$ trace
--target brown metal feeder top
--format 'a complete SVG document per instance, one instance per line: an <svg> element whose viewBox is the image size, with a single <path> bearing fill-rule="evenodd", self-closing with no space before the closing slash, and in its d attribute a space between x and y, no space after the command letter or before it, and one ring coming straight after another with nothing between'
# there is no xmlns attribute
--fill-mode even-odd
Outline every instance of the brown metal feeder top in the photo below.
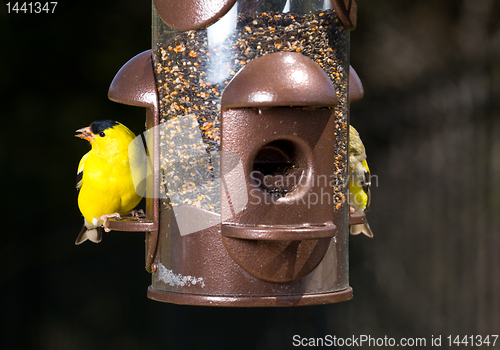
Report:
<svg viewBox="0 0 500 350"><path fill-rule="evenodd" d="M280 52L266 55L247 64L231 81L231 89L226 89L222 99L222 105L224 109L245 108L255 107L260 108L281 106L286 107L305 107L314 108L335 106L338 102L335 90L327 74L317 65L311 65L309 58L299 53L287 52Z"/></svg>

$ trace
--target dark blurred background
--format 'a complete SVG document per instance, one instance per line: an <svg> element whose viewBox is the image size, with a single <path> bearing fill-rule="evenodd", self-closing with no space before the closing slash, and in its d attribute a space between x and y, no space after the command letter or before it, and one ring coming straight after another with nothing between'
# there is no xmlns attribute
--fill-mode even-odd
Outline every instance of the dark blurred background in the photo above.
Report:
<svg viewBox="0 0 500 350"><path fill-rule="evenodd" d="M340 304L290 308L216 308L172 305L148 300L145 294L151 278L144 268L144 234L112 233L100 244L73 245L82 223L76 200L75 177L79 159L88 149L87 143L74 138L74 131L99 118L118 119L139 134L144 128L145 110L110 102L106 92L115 74L128 59L151 47L151 2L128 0L106 0L99 2L59 1L54 15L8 17L3 3L0 18L0 87L2 103L0 149L2 198L0 304L0 344L3 349L178 349L292 349L292 337L360 336L404 338L425 337L429 348L431 336L449 336L500 334L500 2L492 0L358 0L358 27L351 35L351 63L364 83L366 97L352 106L351 123L358 128L366 146L372 173L379 178L368 217L376 238L352 237L350 241L350 283L354 290L354 300Z"/></svg>

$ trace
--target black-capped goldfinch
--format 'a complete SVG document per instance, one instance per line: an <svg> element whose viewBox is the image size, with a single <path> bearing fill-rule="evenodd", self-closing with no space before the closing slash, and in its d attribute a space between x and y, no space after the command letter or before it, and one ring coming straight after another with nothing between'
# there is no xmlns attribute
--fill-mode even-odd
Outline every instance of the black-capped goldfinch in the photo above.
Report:
<svg viewBox="0 0 500 350"><path fill-rule="evenodd" d="M358 212L363 213L369 210L370 202L370 189L371 185L370 172L366 159L367 158L364 146L358 132L354 127L350 126L349 131L349 203L351 212ZM350 225L350 233L356 235L363 233L369 237L373 237L373 234L367 221L362 224Z"/></svg>
<svg viewBox="0 0 500 350"><path fill-rule="evenodd" d="M141 178L141 172L145 171L141 150L130 142L135 139L135 134L122 124L112 120L96 120L88 127L77 130L77 137L87 140L91 145L91 150L83 156L79 164L77 174L78 204L84 219L84 225L74 244L80 244L87 240L97 243L102 240L102 227L106 232L110 231L108 225L109 219L114 217L118 218L135 208L142 198L143 192L143 185L134 184L132 172L134 172L134 179Z"/></svg>

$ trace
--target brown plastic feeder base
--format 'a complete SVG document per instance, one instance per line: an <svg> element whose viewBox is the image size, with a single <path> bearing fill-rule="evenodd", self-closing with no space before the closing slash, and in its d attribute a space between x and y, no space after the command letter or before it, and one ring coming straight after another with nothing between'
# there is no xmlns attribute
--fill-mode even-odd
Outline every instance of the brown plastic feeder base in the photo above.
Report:
<svg viewBox="0 0 500 350"><path fill-rule="evenodd" d="M336 303L351 300L353 297L353 291L351 286L341 291L329 293L301 295L276 296L270 297L221 296L207 295L200 295L160 291L150 286L148 289L148 298L158 301L184 305L212 306L233 307L282 307L297 306L318 305Z"/></svg>

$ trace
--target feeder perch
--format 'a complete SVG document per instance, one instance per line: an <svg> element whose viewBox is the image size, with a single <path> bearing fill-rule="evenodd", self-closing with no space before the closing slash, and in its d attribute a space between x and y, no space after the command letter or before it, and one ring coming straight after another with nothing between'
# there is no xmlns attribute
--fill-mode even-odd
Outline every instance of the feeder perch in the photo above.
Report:
<svg viewBox="0 0 500 350"><path fill-rule="evenodd" d="M292 1L224 0L200 1L153 0L153 49L139 54L123 66L111 84L108 97L113 101L147 108L145 140L149 162L148 169L145 218L109 221L111 230L146 232L146 269L153 274L147 297L155 300L180 304L226 306L289 306L333 303L352 299L352 291L348 279L348 224L363 222L364 216L349 215L347 188L349 103L364 96L360 79L349 65L349 33L356 25L356 1L296 0Z"/></svg>

